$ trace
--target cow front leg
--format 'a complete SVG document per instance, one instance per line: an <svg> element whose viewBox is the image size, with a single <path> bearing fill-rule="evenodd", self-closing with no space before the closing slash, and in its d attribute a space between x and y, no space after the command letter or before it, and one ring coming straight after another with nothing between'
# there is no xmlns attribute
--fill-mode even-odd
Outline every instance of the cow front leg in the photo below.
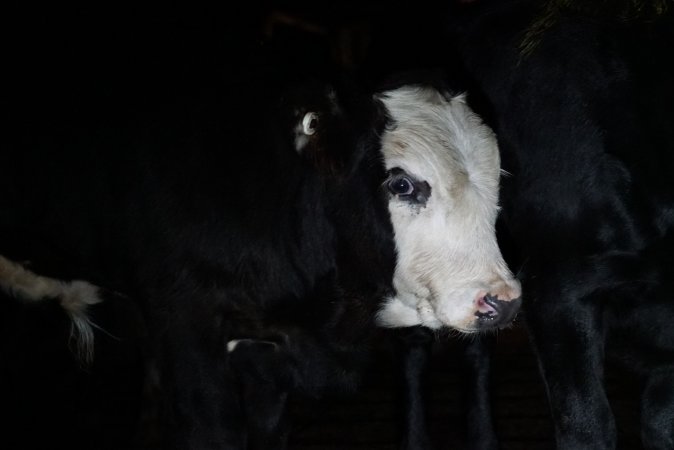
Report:
<svg viewBox="0 0 674 450"><path fill-rule="evenodd" d="M604 369L604 341L601 312L598 306L589 299L571 298L561 299L557 296L534 296L533 291L525 311L531 339L538 358L541 372L547 391L550 409L554 423L557 446L559 450L591 450L614 449L616 445L616 431L614 419L603 385Z"/></svg>
<svg viewBox="0 0 674 450"><path fill-rule="evenodd" d="M464 352L464 361L462 382L464 386L464 406L466 422L465 428L466 432L466 448L473 450L494 450L498 448L498 441L493 422L490 393L491 389L490 377L491 369L491 359L490 336L478 336L465 343Z"/></svg>
<svg viewBox="0 0 674 450"><path fill-rule="evenodd" d="M184 327L170 334L163 347L163 354L159 360L161 411L161 448L180 450L245 450L245 416L239 397L240 390L238 381L226 367L224 355L217 355L211 351L206 351L203 346L193 344L192 337Z"/></svg>
<svg viewBox="0 0 674 450"><path fill-rule="evenodd" d="M403 433L400 446L401 450L429 450L433 448L428 430L426 404L426 390L430 361L431 348L433 340L432 330L420 327L399 330L401 346L403 402Z"/></svg>
<svg viewBox="0 0 674 450"><path fill-rule="evenodd" d="M231 364L240 382L242 407L245 412L247 450L281 450L286 448L289 428L287 423L286 412L288 389L292 382L292 368L280 345L271 341L250 339L229 340L227 348Z"/></svg>

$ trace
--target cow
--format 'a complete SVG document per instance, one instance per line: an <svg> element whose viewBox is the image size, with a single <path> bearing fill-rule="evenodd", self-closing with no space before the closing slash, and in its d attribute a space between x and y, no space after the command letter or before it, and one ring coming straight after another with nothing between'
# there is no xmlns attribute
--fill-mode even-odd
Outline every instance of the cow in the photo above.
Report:
<svg viewBox="0 0 674 450"><path fill-rule="evenodd" d="M179 110L196 114L188 126L154 129L138 140L108 141L89 135L52 136L28 128L2 157L2 187L12 194L3 201L3 242L0 287L23 299L59 298L72 315L83 355L90 357L90 325L83 311L98 302L97 285L143 300L165 400L165 444L177 448L277 448L285 441L283 407L289 391L318 396L326 387L352 389L357 383L362 356L356 351L375 327L449 327L469 333L507 325L517 310L521 289L500 256L493 229L498 209L499 159L494 135L467 106L464 98L429 86L409 85L386 91L353 106L344 102L336 90L321 83L307 83L283 91L267 111L241 105L235 117L223 115L222 98L203 100ZM46 247L69 259L68 274L37 273ZM254 129L246 133L240 119L254 117ZM16 262L30 260L35 272Z"/></svg>
<svg viewBox="0 0 674 450"><path fill-rule="evenodd" d="M285 404L289 395L319 395L327 389L354 389L367 358L368 337L380 327L448 327L468 334L507 325L519 307L520 287L504 263L494 236L500 172L499 156L494 135L470 109L462 95L431 86L412 84L371 93L268 62L257 54L257 41L239 47L238 41L224 52L232 63L223 67L210 58L213 46L178 45L166 64L129 72L111 49L97 41L83 55L105 55L82 63L78 51L59 52L46 62L77 62L71 70L47 71L49 64L15 79L0 157L0 273L4 294L24 300L57 299L73 317L75 343L85 361L91 358L91 327L97 324L85 312L101 304L100 292L109 291L135 300L143 312L148 333L147 352L159 384L163 447L175 448L280 448L286 442ZM155 38L150 30L147 42L129 39L148 66Z"/></svg>
<svg viewBox="0 0 674 450"><path fill-rule="evenodd" d="M609 449L618 446L616 424L603 383L607 360L633 371L641 381L641 438L645 449L674 449L674 333L670 318L673 313L674 189L668 180L674 170L674 88L670 49L674 40L672 11L665 2L617 2L609 4L549 1L503 2L479 1L455 8L451 22L452 69L463 63L480 106L474 106L497 132L504 170L510 174L502 183L502 216L513 267L521 267L525 320L547 389L558 449Z"/></svg>

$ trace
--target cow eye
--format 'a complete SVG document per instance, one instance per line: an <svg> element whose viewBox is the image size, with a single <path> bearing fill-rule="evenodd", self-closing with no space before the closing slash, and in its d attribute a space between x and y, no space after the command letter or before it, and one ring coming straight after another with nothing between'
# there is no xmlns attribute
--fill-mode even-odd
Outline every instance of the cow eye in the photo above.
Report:
<svg viewBox="0 0 674 450"><path fill-rule="evenodd" d="M413 194L415 190L414 184L412 180L406 176L402 175L394 176L388 183L388 188L391 193L402 196L407 196Z"/></svg>
<svg viewBox="0 0 674 450"><path fill-rule="evenodd" d="M431 195L431 187L427 181L420 180L409 174L404 170L398 167L394 167L388 171L388 177L384 184L390 193L398 200L403 201L418 207L424 207Z"/></svg>
<svg viewBox="0 0 674 450"><path fill-rule="evenodd" d="M303 134L308 135L313 135L316 131L318 124L318 115L313 112L309 112L305 114L305 115L302 121Z"/></svg>

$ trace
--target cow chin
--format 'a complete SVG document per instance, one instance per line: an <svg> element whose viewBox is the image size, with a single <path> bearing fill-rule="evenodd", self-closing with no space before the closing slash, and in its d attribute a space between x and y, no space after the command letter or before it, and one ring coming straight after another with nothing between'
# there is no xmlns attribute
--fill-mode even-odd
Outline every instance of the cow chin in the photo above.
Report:
<svg viewBox="0 0 674 450"><path fill-rule="evenodd" d="M521 303L520 298L501 300L497 296L486 294L482 291L471 289L460 289L452 292L440 299L431 300L414 296L407 297L402 294L388 299L377 314L377 324L384 327L407 327L419 325L433 329L449 328L462 333L483 332L503 328L511 323L519 310Z"/></svg>
<svg viewBox="0 0 674 450"><path fill-rule="evenodd" d="M467 305L463 319L458 319L457 311L455 308L451 317L444 315L438 315L429 301L425 299L414 299L418 303L408 302L400 296L388 298L377 314L377 324L383 327L391 328L410 327L420 325L432 329L449 328L464 332L470 332L479 331L477 326L471 326L471 322L475 321L476 317L471 315L471 310L470 305Z"/></svg>

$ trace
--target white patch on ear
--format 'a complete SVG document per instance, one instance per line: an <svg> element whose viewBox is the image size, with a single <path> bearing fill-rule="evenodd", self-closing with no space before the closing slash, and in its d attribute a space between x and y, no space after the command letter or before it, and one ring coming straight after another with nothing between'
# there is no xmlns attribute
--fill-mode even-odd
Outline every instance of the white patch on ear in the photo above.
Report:
<svg viewBox="0 0 674 450"><path fill-rule="evenodd" d="M309 137L315 134L317 130L317 126L319 118L318 114L314 112L306 112L302 119L297 125L295 129L295 147L297 152L301 152L309 141Z"/></svg>
<svg viewBox="0 0 674 450"><path fill-rule="evenodd" d="M312 135L315 133L318 120L318 114L311 112L307 112L302 121L302 125L304 134L308 135Z"/></svg>
<svg viewBox="0 0 674 450"><path fill-rule="evenodd" d="M32 302L57 299L72 321L72 335L77 343L78 355L87 363L91 362L93 355L93 344L94 336L91 322L86 313L87 308L102 301L98 294L99 288L85 281L75 280L68 282L48 277L38 275L26 269L19 264L9 260L0 255L0 288L6 292L28 302Z"/></svg>

